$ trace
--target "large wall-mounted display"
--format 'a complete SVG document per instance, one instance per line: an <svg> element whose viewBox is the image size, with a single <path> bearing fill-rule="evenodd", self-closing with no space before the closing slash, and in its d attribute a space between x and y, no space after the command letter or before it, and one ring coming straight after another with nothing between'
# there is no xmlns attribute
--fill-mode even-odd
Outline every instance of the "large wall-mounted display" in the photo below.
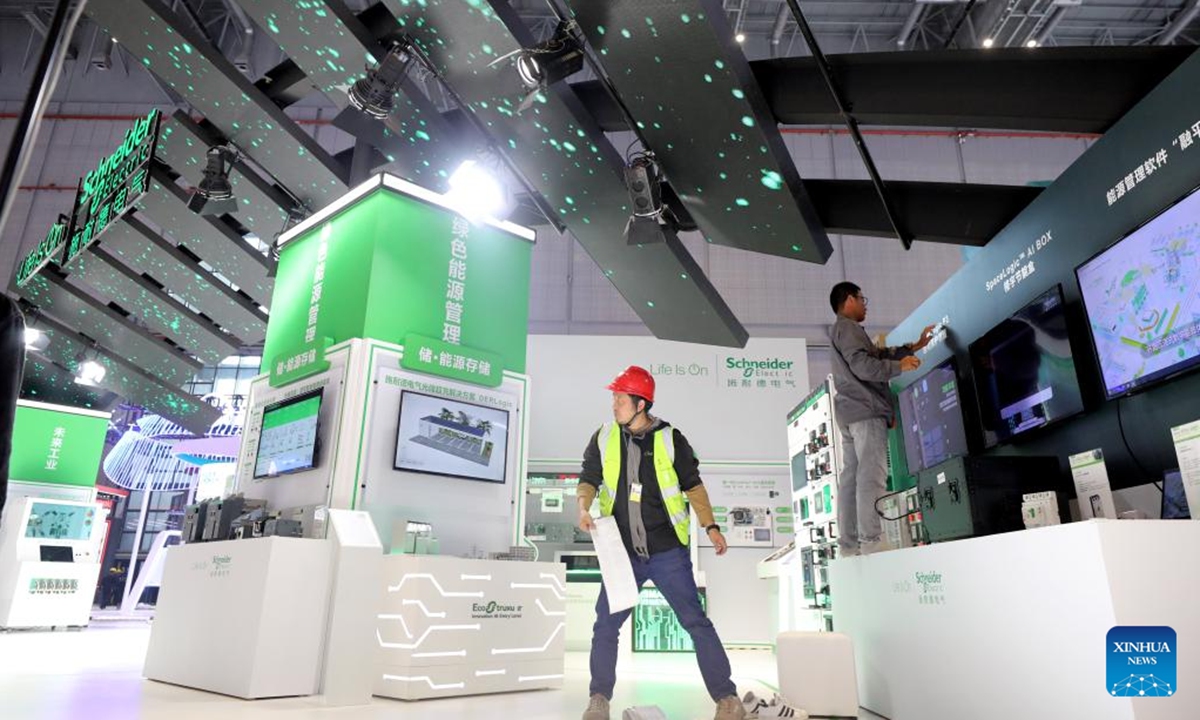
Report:
<svg viewBox="0 0 1200 720"><path fill-rule="evenodd" d="M1198 419L1195 398L1200 391L1200 373L1177 377L1171 383L1148 387L1156 368L1149 364L1139 376L1136 346L1116 347L1101 339L1099 364L1091 356L1090 329L1111 333L1132 329L1135 343L1140 333L1158 342L1172 318L1157 326L1163 312L1172 313L1176 300L1182 307L1171 333L1194 322L1183 315L1188 299L1169 295L1171 263L1182 273L1188 257L1170 258L1170 247L1187 253L1196 231L1183 217L1195 201L1186 197L1200 185L1200 143L1192 142L1200 115L1200 54L1193 54L1103 135L1049 187L893 331L893 339L908 339L929 323L948 319L947 337L921 351L925 364L938 363L954 354L965 364L968 344L1021 309L1033 296L1057 284L1062 284L1067 335L1073 350L1084 414L1022 436L1020 442L999 444L988 453L1059 457L1060 474L1066 477L1066 456L1102 447L1115 491L1159 479L1165 470L1176 465L1170 429ZM1142 309L1120 310L1105 293L1113 277L1118 287L1128 279L1128 300L1142 302ZM1146 391L1126 396L1128 382L1144 378ZM1161 247L1163 254L1127 252L1127 247ZM1131 236L1093 264L1089 260L1132 232ZM1159 362L1180 360L1178 345ZM916 373L898 378L898 388L912 383ZM1103 363L1112 368L1107 381L1097 369ZM1139 286L1145 285L1145 299L1138 299Z"/></svg>
<svg viewBox="0 0 1200 720"><path fill-rule="evenodd" d="M1111 399L1145 388L1200 365L1200 189L1196 191L1079 267L1076 272L1107 397Z"/></svg>
<svg viewBox="0 0 1200 720"><path fill-rule="evenodd" d="M898 394L901 427L910 471L915 472L934 466L950 458L967 454L968 448L955 359L951 358L935 367L918 380Z"/></svg>
<svg viewBox="0 0 1200 720"><path fill-rule="evenodd" d="M10 476L13 481L93 487L96 480L109 423L109 413L21 400L18 401L13 431Z"/></svg>
<svg viewBox="0 0 1200 720"><path fill-rule="evenodd" d="M505 482L508 430L510 417L507 411L407 390L401 393L399 426L393 468L399 470L501 483Z"/></svg>
<svg viewBox="0 0 1200 720"><path fill-rule="evenodd" d="M1083 407L1069 336L1061 286L1056 286L1039 296L970 345L970 353L985 445L990 447L1032 430L1054 423L1081 412Z"/></svg>

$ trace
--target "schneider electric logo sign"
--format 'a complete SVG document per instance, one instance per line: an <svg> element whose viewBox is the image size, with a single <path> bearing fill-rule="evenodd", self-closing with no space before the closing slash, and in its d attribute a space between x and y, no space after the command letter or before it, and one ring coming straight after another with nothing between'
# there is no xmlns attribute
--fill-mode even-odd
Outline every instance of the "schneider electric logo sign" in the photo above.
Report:
<svg viewBox="0 0 1200 720"><path fill-rule="evenodd" d="M797 389L796 364L794 360L778 357L745 357L725 356L719 359L719 386L729 388L758 388Z"/></svg>
<svg viewBox="0 0 1200 720"><path fill-rule="evenodd" d="M1177 690L1177 637L1173 628L1162 626L1137 627L1131 626L1119 626L1111 629L1106 637L1107 669L1107 689L1110 695L1116 697L1171 697Z"/></svg>
<svg viewBox="0 0 1200 720"><path fill-rule="evenodd" d="M502 604L495 601L491 601L487 603L472 603L472 618L479 619L520 619L523 615L523 605Z"/></svg>

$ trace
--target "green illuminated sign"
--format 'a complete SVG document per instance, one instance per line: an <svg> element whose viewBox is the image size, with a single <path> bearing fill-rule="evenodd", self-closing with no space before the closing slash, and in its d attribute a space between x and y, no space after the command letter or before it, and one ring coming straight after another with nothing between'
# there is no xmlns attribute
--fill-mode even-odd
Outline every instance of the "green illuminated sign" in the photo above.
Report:
<svg viewBox="0 0 1200 720"><path fill-rule="evenodd" d="M401 359L401 367L408 369L490 387L498 387L503 381L503 360L498 355L410 333L406 338L404 344L405 351Z"/></svg>
<svg viewBox="0 0 1200 720"><path fill-rule="evenodd" d="M14 480L90 487L95 484L108 428L109 419L98 413L20 400L17 407L13 433L10 477Z"/></svg>
<svg viewBox="0 0 1200 720"><path fill-rule="evenodd" d="M66 217L61 215L59 221L53 225L47 235L23 260L18 270L16 283L18 287L24 286L28 279L38 272L60 252L67 240L69 225Z"/></svg>
<svg viewBox="0 0 1200 720"><path fill-rule="evenodd" d="M640 589L638 602L633 611L633 652L694 652L694 644L687 630L683 628L675 614L660 591L655 587L646 586ZM699 597L702 609L707 613L707 601L705 588L699 588Z"/></svg>
<svg viewBox="0 0 1200 720"><path fill-rule="evenodd" d="M103 232L141 197L148 190L150 166L157 140L161 113L156 109L137 121L127 131L121 146L84 177L77 195L71 221L72 232L63 260L64 267L95 241Z"/></svg>
<svg viewBox="0 0 1200 720"><path fill-rule="evenodd" d="M330 343L329 338L320 338L292 350L281 353L275 357L269 366L269 386L278 387L323 372L330 367L329 361L325 359L325 349Z"/></svg>

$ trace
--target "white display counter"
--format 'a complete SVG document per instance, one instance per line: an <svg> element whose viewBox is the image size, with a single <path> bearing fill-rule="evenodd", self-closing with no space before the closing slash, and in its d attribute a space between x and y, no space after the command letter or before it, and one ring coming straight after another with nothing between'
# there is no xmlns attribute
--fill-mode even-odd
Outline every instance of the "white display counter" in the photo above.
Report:
<svg viewBox="0 0 1200 720"><path fill-rule="evenodd" d="M81 627L88 625L100 569L99 551L106 526L106 511L92 503L29 496L13 498L5 508L3 521L0 525L0 629Z"/></svg>
<svg viewBox="0 0 1200 720"><path fill-rule="evenodd" d="M332 544L321 540L272 537L186 545L169 548L144 671L146 678L248 699L308 695L318 693L329 596Z"/></svg>
<svg viewBox="0 0 1200 720"><path fill-rule="evenodd" d="M379 651L375 695L406 700L559 687L563 686L567 588L563 564L476 560L437 556L392 555L384 558L385 594L377 626Z"/></svg>
<svg viewBox="0 0 1200 720"><path fill-rule="evenodd" d="M1094 520L833 561L831 571L835 631L850 635L855 645L860 705L892 720L1012 720L1016 718L1087 718L1091 720L1159 720L1195 718L1200 694L1200 609L1200 522ZM1106 681L1106 635L1113 626L1169 626L1177 632L1177 694L1166 698L1112 698Z"/></svg>

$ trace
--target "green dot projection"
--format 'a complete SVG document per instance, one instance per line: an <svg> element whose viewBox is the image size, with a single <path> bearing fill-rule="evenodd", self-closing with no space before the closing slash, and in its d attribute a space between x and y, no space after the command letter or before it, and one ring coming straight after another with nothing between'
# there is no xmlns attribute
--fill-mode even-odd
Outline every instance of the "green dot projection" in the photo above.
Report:
<svg viewBox="0 0 1200 720"><path fill-rule="evenodd" d="M486 42L499 58L522 48L501 18L461 2L382 0L385 7L397 18L398 26L426 51L435 69L470 107L500 146L515 150L508 157L600 267L619 271L609 277L629 305L658 337L738 346L744 342L744 331L678 240L634 250L621 241L629 215L629 200L621 168L623 159L590 117L578 117L562 96L571 92L563 83L536 98L524 112L519 108L527 93L510 61L493 65L494 56L476 51ZM591 30L615 44L636 45L641 39L652 40L644 14ZM664 287L659 278L687 274L689 279ZM511 22L522 22L512 13ZM664 25L656 16L654 26Z"/></svg>
<svg viewBox="0 0 1200 720"><path fill-rule="evenodd" d="M319 91L340 108L348 107L346 90L366 74L366 66L375 66L383 58L384 49L372 40L369 47L346 24L321 1L257 0L243 5L245 10L259 24L270 21L273 25L273 39ZM379 137L372 136L392 164L390 170L435 189L443 190L449 174L461 161L460 143L453 130L430 101L409 83L411 89L400 93L395 97L396 109L378 128ZM483 55L494 56L496 51L486 42L479 47Z"/></svg>
<svg viewBox="0 0 1200 720"><path fill-rule="evenodd" d="M253 344L265 338L266 315L255 310L248 299L240 298L230 289L224 286L193 261L178 251L170 251L171 244L134 217L117 223L105 235L102 249L115 259L149 277L181 302L196 309L245 344Z"/></svg>
<svg viewBox="0 0 1200 720"><path fill-rule="evenodd" d="M824 229L806 193L773 115L758 89L748 63L721 16L702 23L704 2L689 0L667 3L648 3L637 0L613 0L601 3L578 0L565 0L591 46L601 55L600 61L649 147L658 157L674 190L706 236L713 242L737 248L823 264L833 252ZM614 27L671 29L651 38L639 30L627 39L598 31L601 24ZM663 82L662 66L671 67L670 82Z"/></svg>
<svg viewBox="0 0 1200 720"><path fill-rule="evenodd" d="M104 347L118 349L124 359L167 383L179 385L190 380L203 365L167 343L135 330L116 312L60 280L52 281L43 274L31 279L20 291L21 295L56 319L83 332Z"/></svg>
<svg viewBox="0 0 1200 720"><path fill-rule="evenodd" d="M187 98L188 103L215 125L241 150L270 171L294 193L317 208L331 202L346 190L341 168L319 144L302 130L218 52L201 39L187 20L174 14L165 4L150 0L94 0L87 5L87 14L120 42L121 46L165 83Z"/></svg>
<svg viewBox="0 0 1200 720"><path fill-rule="evenodd" d="M197 215L189 210L182 190L173 185L164 185L155 177L148 192L139 202L138 207L156 226L166 231L175 242L183 246L210 265L260 305L268 306L274 282L267 276L268 266L264 256L223 223Z"/></svg>

